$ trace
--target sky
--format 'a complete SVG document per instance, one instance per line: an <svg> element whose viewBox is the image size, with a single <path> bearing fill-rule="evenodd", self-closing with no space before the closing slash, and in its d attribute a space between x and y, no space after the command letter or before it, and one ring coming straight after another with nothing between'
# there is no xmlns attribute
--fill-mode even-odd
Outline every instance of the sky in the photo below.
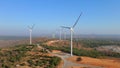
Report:
<svg viewBox="0 0 120 68"><path fill-rule="evenodd" d="M34 24L35 24L35 26L33 30L33 35L39 35L37 36L44 34L50 34L55 32L59 32L60 25L61 26L69 26L71 27L73 25L80 14L81 12L83 13L78 23L74 29L74 32L77 34L118 34L116 35L120 34L120 0L0 0L0 35L4 35L21 36L26 36L29 34L28 27ZM65 30L68 31L69 33L69 30Z"/></svg>

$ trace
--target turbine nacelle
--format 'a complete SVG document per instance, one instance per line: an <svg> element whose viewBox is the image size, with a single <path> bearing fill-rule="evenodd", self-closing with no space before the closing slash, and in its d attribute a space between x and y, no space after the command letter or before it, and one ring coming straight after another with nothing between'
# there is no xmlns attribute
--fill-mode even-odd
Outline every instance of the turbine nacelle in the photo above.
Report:
<svg viewBox="0 0 120 68"><path fill-rule="evenodd" d="M73 49L72 51L73 47L73 34L74 28L77 24L82 14L82 11L81 13L76 21L72 27L60 26L63 28L69 29L71 32L71 56L73 55L73 51L72 53Z"/></svg>
<svg viewBox="0 0 120 68"><path fill-rule="evenodd" d="M70 27L61 26L61 28L69 29L70 31L74 32L74 28Z"/></svg>
<svg viewBox="0 0 120 68"><path fill-rule="evenodd" d="M32 26L28 26L29 31L32 31L35 25L34 23Z"/></svg>
<svg viewBox="0 0 120 68"><path fill-rule="evenodd" d="M29 29L30 32L32 32L32 29Z"/></svg>
<svg viewBox="0 0 120 68"><path fill-rule="evenodd" d="M73 32L74 32L74 29L72 28L69 29Z"/></svg>

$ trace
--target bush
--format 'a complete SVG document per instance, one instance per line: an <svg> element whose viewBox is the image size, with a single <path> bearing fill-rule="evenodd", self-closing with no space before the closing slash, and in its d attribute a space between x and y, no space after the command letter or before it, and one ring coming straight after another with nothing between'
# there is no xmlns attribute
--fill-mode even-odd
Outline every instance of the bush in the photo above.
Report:
<svg viewBox="0 0 120 68"><path fill-rule="evenodd" d="M34 65L38 66L42 66L43 64L41 60L36 61L36 64Z"/></svg>
<svg viewBox="0 0 120 68"><path fill-rule="evenodd" d="M51 58L50 62L50 66L56 66L60 63L61 59L61 58L55 56Z"/></svg>
<svg viewBox="0 0 120 68"><path fill-rule="evenodd" d="M21 64L19 65L21 66L25 66L27 64L23 63Z"/></svg>
<svg viewBox="0 0 120 68"><path fill-rule="evenodd" d="M79 57L75 60L77 61L81 61L82 59L83 58Z"/></svg>
<svg viewBox="0 0 120 68"><path fill-rule="evenodd" d="M11 57L10 55L9 61L14 63L15 61L16 63L16 58L15 57Z"/></svg>
<svg viewBox="0 0 120 68"><path fill-rule="evenodd" d="M9 68L7 65L3 64L2 63L2 68Z"/></svg>
<svg viewBox="0 0 120 68"><path fill-rule="evenodd" d="M35 63L31 60L26 61L28 62L30 66L31 66Z"/></svg>

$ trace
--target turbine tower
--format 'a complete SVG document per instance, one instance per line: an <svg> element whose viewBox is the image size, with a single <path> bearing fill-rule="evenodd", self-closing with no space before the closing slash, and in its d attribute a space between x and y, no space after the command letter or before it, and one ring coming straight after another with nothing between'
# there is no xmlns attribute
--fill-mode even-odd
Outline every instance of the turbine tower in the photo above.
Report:
<svg viewBox="0 0 120 68"><path fill-rule="evenodd" d="M30 46L32 43L32 32L35 25L31 25L33 26L28 26L28 27L30 34Z"/></svg>
<svg viewBox="0 0 120 68"><path fill-rule="evenodd" d="M56 37L56 36L55 32L53 32L52 37L54 40Z"/></svg>
<svg viewBox="0 0 120 68"><path fill-rule="evenodd" d="M73 56L73 34L74 28L78 22L82 14L82 11L75 23L72 27L60 26L63 28L69 29L71 34L71 56Z"/></svg>
<svg viewBox="0 0 120 68"><path fill-rule="evenodd" d="M64 31L64 40L66 40L66 31Z"/></svg>
<svg viewBox="0 0 120 68"><path fill-rule="evenodd" d="M66 40L66 32L63 27L61 27L62 31L61 36L63 35L63 40Z"/></svg>
<svg viewBox="0 0 120 68"><path fill-rule="evenodd" d="M59 35L59 40L60 42L62 38L61 33L62 35L62 31L61 26L59 32L60 30L60 35L59 33L60 37Z"/></svg>

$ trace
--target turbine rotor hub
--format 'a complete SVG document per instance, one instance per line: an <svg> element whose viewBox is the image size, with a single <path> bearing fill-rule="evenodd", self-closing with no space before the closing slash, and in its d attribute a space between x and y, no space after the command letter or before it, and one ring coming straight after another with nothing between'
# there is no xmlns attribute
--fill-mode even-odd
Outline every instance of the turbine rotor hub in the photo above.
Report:
<svg viewBox="0 0 120 68"><path fill-rule="evenodd" d="M74 31L73 28L71 28L69 29L73 32Z"/></svg>

